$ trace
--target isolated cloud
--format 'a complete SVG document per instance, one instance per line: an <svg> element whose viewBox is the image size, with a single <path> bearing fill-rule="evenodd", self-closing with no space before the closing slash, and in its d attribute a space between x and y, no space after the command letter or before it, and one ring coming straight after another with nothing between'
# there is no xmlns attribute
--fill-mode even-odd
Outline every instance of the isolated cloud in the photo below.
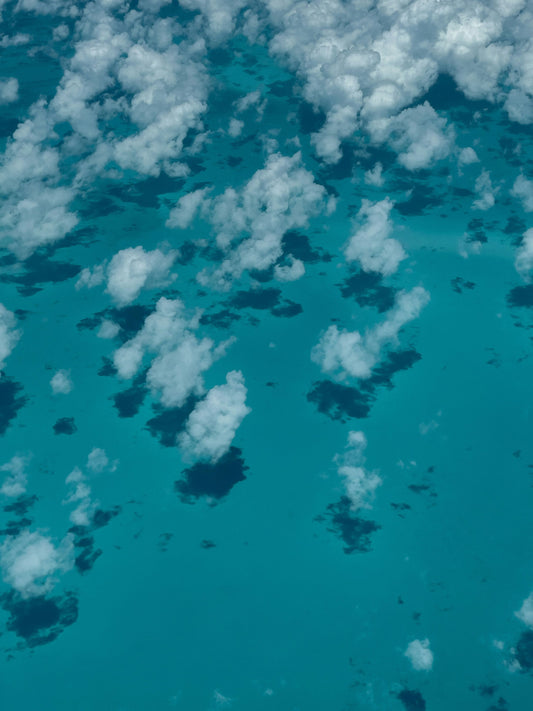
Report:
<svg viewBox="0 0 533 711"><path fill-rule="evenodd" d="M357 218L360 225L351 237L344 251L347 261L359 261L363 270L368 271L378 272L386 276L393 274L397 269L401 261L407 256L398 240L390 238L393 228L393 224L390 215L394 203L388 198L385 199L376 203L363 199Z"/></svg>
<svg viewBox="0 0 533 711"><path fill-rule="evenodd" d="M61 572L65 572L71 569L74 563L74 548L71 536L66 536L56 547L51 538L36 531L25 530L15 537L11 536L6 538L0 548L0 565L5 583L11 586L24 598L28 598L45 594L53 588L57 581L56 575Z"/></svg>
<svg viewBox="0 0 533 711"><path fill-rule="evenodd" d="M376 471L368 471L364 466L366 460L364 454L368 442L363 432L359 431L351 431L348 435L347 449L343 455L336 458L341 464L338 469L339 475L343 477L345 481L346 494L350 500L352 510L356 511L362 508L370 508L377 489L383 482Z"/></svg>
<svg viewBox="0 0 533 711"><path fill-rule="evenodd" d="M247 390L244 383L244 377L240 371L230 371L226 377L226 384L213 387L207 394L205 398L199 402L189 416L185 431L179 436L179 443L186 454L203 459L209 459L214 462L227 452L244 417L252 411L245 405Z"/></svg>
<svg viewBox="0 0 533 711"><path fill-rule="evenodd" d="M526 281L530 281L530 273L533 268L533 228L530 228L524 233L522 242L516 253L515 264L515 268L522 278Z"/></svg>
<svg viewBox="0 0 533 711"><path fill-rule="evenodd" d="M419 316L421 311L429 301L429 293L421 287L416 287L409 291L401 291L397 296L395 305L389 312L384 321L369 329L362 335L358 331L352 332L337 329L337 326L330 326L313 349L311 359L320 366L324 372L334 373L341 378L348 376L359 378L369 378L373 367L379 362L384 348L391 348L398 344L398 333L405 325Z"/></svg>
<svg viewBox="0 0 533 711"><path fill-rule="evenodd" d="M533 628L533 593L531 593L524 601L519 611L514 614L526 625L531 628Z"/></svg>
<svg viewBox="0 0 533 711"><path fill-rule="evenodd" d="M404 654L410 661L414 670L421 671L428 671L432 669L434 657L430 647L429 639L420 640L416 639L410 642Z"/></svg>
<svg viewBox="0 0 533 711"><path fill-rule="evenodd" d="M70 371L66 370L60 370L55 373L50 382L51 387L54 394L66 394L70 393L73 387L72 381L70 377Z"/></svg>
<svg viewBox="0 0 533 711"><path fill-rule="evenodd" d="M0 493L9 497L17 497L22 495L26 492L27 484L27 473L28 457L23 457L15 455L11 460L0 467L0 472L7 472L8 474L3 483L0 489Z"/></svg>
<svg viewBox="0 0 533 711"><path fill-rule="evenodd" d="M479 197L472 203L472 208L485 211L493 207L495 203L495 196L498 190L493 187L489 171L483 170L476 180L474 188Z"/></svg>
<svg viewBox="0 0 533 711"><path fill-rule="evenodd" d="M533 212L533 181L526 179L524 175L520 174L516 179L510 194L517 198L521 201L524 211L529 212Z"/></svg>
<svg viewBox="0 0 533 711"><path fill-rule="evenodd" d="M93 500L91 496L91 488L87 482L86 477L77 466L67 477L65 483L70 487L70 494L61 502L65 505L74 503L76 506L71 512L69 517L71 522L77 526L88 526L99 502Z"/></svg>
<svg viewBox="0 0 533 711"><path fill-rule="evenodd" d="M4 80L0 80L0 104L7 104L12 103L18 100L19 84L17 78L11 78Z"/></svg>

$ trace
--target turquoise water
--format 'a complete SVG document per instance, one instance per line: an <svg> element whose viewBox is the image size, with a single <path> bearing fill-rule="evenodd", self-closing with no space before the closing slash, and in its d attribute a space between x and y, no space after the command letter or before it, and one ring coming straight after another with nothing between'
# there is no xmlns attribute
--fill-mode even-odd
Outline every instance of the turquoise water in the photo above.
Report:
<svg viewBox="0 0 533 711"><path fill-rule="evenodd" d="M72 527L65 478L77 466L84 468L97 509L89 525L73 531L77 559L43 596L22 597L2 575L0 700L4 709L51 711L132 711L168 709L391 710L528 709L531 696L531 667L512 668L525 626L514 614L532 590L531 509L533 504L530 406L533 390L530 374L532 296L514 268L516 247L531 218L508 193L519 171L530 174L531 131L508 121L500 107L470 102L444 80L430 91L436 107L455 125L458 146L474 146L499 193L490 211L471 210L479 163L459 169L450 157L414 174L400 167L391 151L369 147L369 157L352 157L367 139L357 134L345 144L343 161L333 168L318 160L310 141L311 108L300 99L294 77L261 47L238 37L204 60L212 83L204 123L210 138L191 160L189 176L141 176L128 172L95 176L71 203L79 224L62 240L21 262L2 251L0 302L16 315L21 337L4 365L4 390L0 389L2 465L16 454L29 456L27 493L15 501L3 496L2 535L8 542L30 529L59 542ZM182 299L188 312L204 310L197 336L234 341L204 375L206 391L224 382L228 370L243 372L250 412L239 427L228 456L233 472L212 466L215 490L193 477L197 465L174 442L188 414L164 407L140 380L121 380L109 365L122 340L97 338L102 312L133 336L162 295ZM312 216L308 226L285 235L285 248L305 263L305 276L293 282L276 282L270 274L242 274L226 293L198 285L196 274L221 260L213 251L215 233L204 214L182 231L164 227L170 211L182 195L207 185L215 196L232 186L239 190L266 162L269 136L284 155L292 155L298 137L304 167L338 200L335 213ZM311 351L328 325L362 331L384 320L398 291L421 285L432 295L419 317L402 328L397 345L383 351L371 380L334 380L311 359ZM30 43L5 49L4 75L19 78L20 100L5 107L6 139L40 94L51 99L62 75L61 62L72 56L72 41L52 45L51 32L63 19L23 15L14 31L31 33ZM182 250L172 285L142 290L134 304L119 310L101 285L91 290L74 288L80 272L132 246L152 250L166 244ZM408 255L394 275L357 281L358 267L348 265L342 252L363 199L379 200L392 198L394 233ZM350 512L335 456L344 452L349 432L358 430L367 436L366 465L383 479L370 509ZM243 134L233 139L224 132L233 113L231 102L256 89L267 102L262 118L245 112ZM403 653L412 640L429 638L434 659L431 671L416 671ZM92 448L101 448L116 466L90 475L85 464ZM53 395L49 379L60 368L70 371L72 392ZM385 182L380 188L365 184L362 174L378 160L383 163ZM461 256L464 234L474 235L482 248ZM510 160L499 139L521 145L520 157ZM28 50L37 47L46 60L28 62ZM74 171L66 158L61 178L67 185ZM183 245L197 243L192 259ZM367 533L350 538L359 525Z"/></svg>

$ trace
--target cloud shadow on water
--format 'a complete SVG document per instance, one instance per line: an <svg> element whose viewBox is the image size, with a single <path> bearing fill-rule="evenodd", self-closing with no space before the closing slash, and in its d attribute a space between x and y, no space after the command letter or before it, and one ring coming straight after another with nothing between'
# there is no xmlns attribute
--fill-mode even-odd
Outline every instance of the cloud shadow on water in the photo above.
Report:
<svg viewBox="0 0 533 711"><path fill-rule="evenodd" d="M0 372L0 435L4 435L12 421L17 415L19 410L26 404L28 400L27 396L23 395L23 386L13 379Z"/></svg>
<svg viewBox="0 0 533 711"><path fill-rule="evenodd" d="M339 286L343 298L354 298L360 307L369 306L377 307L378 312L382 313L390 309L394 305L396 289L382 284L382 279L381 275L375 272L370 272L360 271L346 278Z"/></svg>
<svg viewBox="0 0 533 711"><path fill-rule="evenodd" d="M50 597L40 596L27 599L21 598L14 590L0 597L2 607L9 615L6 628L24 640L23 647L32 648L52 642L68 627L76 622L78 615L78 599L72 592L68 592L61 596Z"/></svg>
<svg viewBox="0 0 533 711"><path fill-rule="evenodd" d="M176 481L174 485L175 490L182 502L192 504L198 499L204 497L210 499L212 504L226 496L237 483L246 479L245 473L248 469L242 456L242 449L232 446L229 451L216 462L198 462L191 467L183 471L183 479Z"/></svg>
<svg viewBox="0 0 533 711"><path fill-rule="evenodd" d="M348 497L342 496L339 501L329 504L327 508L325 516L318 516L315 520L322 522L325 518L329 519L328 531L334 534L344 542L344 553L348 554L352 554L356 552L365 553L371 551L371 535L382 527L374 521L360 517L351 508L351 503Z"/></svg>
<svg viewBox="0 0 533 711"><path fill-rule="evenodd" d="M198 401L198 397L190 396L182 407L166 409L159 405L154 405L153 408L157 415L149 420L146 424L146 428L152 436L158 438L161 445L167 447L175 447L177 436L184 428L187 420L190 414Z"/></svg>

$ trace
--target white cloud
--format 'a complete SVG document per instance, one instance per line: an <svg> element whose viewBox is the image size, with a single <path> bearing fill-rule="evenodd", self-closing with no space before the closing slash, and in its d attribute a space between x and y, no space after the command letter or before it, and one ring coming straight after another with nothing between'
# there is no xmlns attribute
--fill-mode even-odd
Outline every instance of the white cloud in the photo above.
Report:
<svg viewBox="0 0 533 711"><path fill-rule="evenodd" d="M179 436L179 444L184 449L185 453L200 458L216 461L228 451L235 436L236 432L242 421L251 411L245 404L247 391L242 373L238 371L230 371L226 377L226 384L213 387L204 399L199 402L189 416L185 431Z"/></svg>
<svg viewBox="0 0 533 711"><path fill-rule="evenodd" d="M407 256L398 240L390 238L393 228L393 223L389 216L394 204L389 198L385 199L376 203L363 199L362 204L357 216L361 225L350 238L349 242L345 249L345 256L348 261L359 261L363 270L378 272L386 276L393 274L397 269L401 261Z"/></svg>
<svg viewBox="0 0 533 711"><path fill-rule="evenodd" d="M421 671L428 671L432 669L434 658L434 656L430 648L429 638L421 640L416 639L410 642L404 654L410 661L414 670Z"/></svg>
<svg viewBox="0 0 533 711"><path fill-rule="evenodd" d="M9 497L16 497L20 496L26 492L27 484L27 475L26 470L28 463L28 458L15 455L11 460L0 467L0 472L7 472L9 475L4 481L0 489L0 493Z"/></svg>
<svg viewBox="0 0 533 711"><path fill-rule="evenodd" d="M524 233L522 242L516 253L515 264L515 268L522 278L526 281L530 281L530 273L533 268L533 228L530 228Z"/></svg>
<svg viewBox="0 0 533 711"><path fill-rule="evenodd" d="M60 370L55 373L50 382L51 387L54 394L66 394L70 393L73 387L72 381L70 377L70 371L64 370Z"/></svg>
<svg viewBox="0 0 533 711"><path fill-rule="evenodd" d="M100 328L97 334L97 338L108 339L112 339L119 333L120 329L119 325L109 320L104 320L101 324Z"/></svg>
<svg viewBox="0 0 533 711"><path fill-rule="evenodd" d="M111 463L104 449L98 448L93 448L88 456L87 464L87 468L93 472L100 473L107 469L110 471L115 471L118 464L117 459Z"/></svg>
<svg viewBox="0 0 533 711"><path fill-rule="evenodd" d="M224 354L226 347L232 342L232 338L217 347L210 338L198 339L193 332L198 326L199 313L189 319L184 315L184 305L179 299L175 300L161 298L158 302L154 313L147 317L143 327L137 334L114 353L114 363L121 378L132 378L139 369L147 352L156 354L147 373L147 383L154 394L159 394L163 405L167 407L182 406L190 394L200 395L204 392L203 373L210 368L213 362Z"/></svg>
<svg viewBox="0 0 533 711"><path fill-rule="evenodd" d="M288 260L289 263L285 265L276 265L274 271L274 275L277 280L283 282L295 281L301 278L305 273L305 267L302 261L297 259L289 255Z"/></svg>
<svg viewBox="0 0 533 711"><path fill-rule="evenodd" d="M338 469L339 475L343 477L345 481L346 494L350 500L352 510L356 511L362 508L370 508L377 488L383 483L377 472L365 469L364 465L366 460L364 454L367 444L367 439L362 431L351 431L348 435L347 449L342 457L337 456L336 460L342 462Z"/></svg>
<svg viewBox="0 0 533 711"><path fill-rule="evenodd" d="M0 302L0 368L4 368L5 361L16 345L20 337L20 332L16 330L16 320L14 314L7 309Z"/></svg>
<svg viewBox="0 0 533 711"><path fill-rule="evenodd" d="M288 230L306 227L311 217L323 212L331 213L335 206L334 199L327 199L325 188L314 182L313 175L303 167L300 152L290 157L275 153L268 156L265 167L257 171L240 191L229 188L221 195L204 204L204 212L216 232L217 246L229 253L212 275L205 271L200 273L199 280L221 289L228 289L232 279L237 278L246 270L265 270L272 266L282 254L282 237ZM240 238L237 247L232 245Z"/></svg>
<svg viewBox="0 0 533 711"><path fill-rule="evenodd" d="M521 201L524 211L529 212L533 212L533 181L527 180L524 175L519 175L516 179L511 190L511 195L517 198Z"/></svg>
<svg viewBox="0 0 533 711"><path fill-rule="evenodd" d="M495 203L495 196L498 190L493 187L489 172L484 169L475 181L475 190L479 197L472 203L472 208L485 211L493 207Z"/></svg>
<svg viewBox="0 0 533 711"><path fill-rule="evenodd" d="M70 492L66 499L61 502L65 505L75 503L77 507L71 511L69 518L72 523L77 526L89 526L91 521L92 516L98 505L98 501L93 501L91 497L91 488L86 482L86 477L77 466L66 478L65 483L70 486Z"/></svg>
<svg viewBox="0 0 533 711"><path fill-rule="evenodd" d="M409 291L403 291L398 294L395 305L389 312L385 320L368 330L362 335L358 332L341 331L335 326L330 326L313 349L311 356L312 360L321 366L324 372L334 373L342 379L347 375L358 378L369 378L373 367L380 361L384 347L393 347L398 344L398 334L407 323L417 318L424 307L429 301L429 293L421 287L416 287Z"/></svg>
<svg viewBox="0 0 533 711"><path fill-rule="evenodd" d="M233 138L237 137L241 134L244 127L244 122L241 120L235 118L231 118L228 128L228 135Z"/></svg>
<svg viewBox="0 0 533 711"><path fill-rule="evenodd" d="M472 147L464 147L460 152L458 157L458 161L460 165L468 165L473 164L479 162L479 159L475 151Z"/></svg>
<svg viewBox="0 0 533 711"><path fill-rule="evenodd" d="M175 207L170 212L166 224L167 227L185 229L190 225L204 201L209 191L209 188L198 189L185 195L179 199Z"/></svg>
<svg viewBox="0 0 533 711"><path fill-rule="evenodd" d="M17 78L8 78L10 79L0 80L0 104L7 104L12 103L18 100L19 94L19 84Z"/></svg>
<svg viewBox="0 0 533 711"><path fill-rule="evenodd" d="M533 593L531 593L524 601L519 611L514 614L526 625L531 628L533 628Z"/></svg>
<svg viewBox="0 0 533 711"><path fill-rule="evenodd" d="M384 183L384 179L382 173L383 168L382 164L378 162L374 165L373 169L366 171L364 175L364 180L366 184L371 185L375 187L382 187Z"/></svg>
<svg viewBox="0 0 533 711"><path fill-rule="evenodd" d="M7 537L0 548L0 564L4 581L11 586L24 598L42 595L50 591L57 582L56 575L60 572L66 572L72 568L74 560L74 548L71 536L66 536L58 546L54 545L52 539L36 531L25 530L16 537Z"/></svg>
<svg viewBox="0 0 533 711"><path fill-rule="evenodd" d="M167 284L176 277L170 275L170 270L178 254L176 250L166 252L156 249L146 252L141 245L134 248L126 248L115 254L108 264L104 263L91 269L87 268L82 271L76 285L77 290L84 287L92 288L99 285L107 279L106 292L110 294L117 305L123 307L133 302L139 295L142 289L150 289L159 287Z"/></svg>

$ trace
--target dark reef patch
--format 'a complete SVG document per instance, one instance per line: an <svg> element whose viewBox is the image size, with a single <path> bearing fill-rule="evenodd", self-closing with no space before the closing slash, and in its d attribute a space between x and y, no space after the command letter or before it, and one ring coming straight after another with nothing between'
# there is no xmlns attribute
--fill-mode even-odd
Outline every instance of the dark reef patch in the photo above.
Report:
<svg viewBox="0 0 533 711"><path fill-rule="evenodd" d="M360 307L368 306L372 306L377 308L380 313L387 311L394 305L396 291L394 288L382 285L382 278L379 273L361 271L346 278L343 283L338 285L344 298L354 298Z"/></svg>
<svg viewBox="0 0 533 711"><path fill-rule="evenodd" d="M64 418L59 418L53 426L54 433L57 435L62 434L71 435L77 432L77 427L75 421L73 417L62 417Z"/></svg>
<svg viewBox="0 0 533 711"><path fill-rule="evenodd" d="M366 418L377 396L377 387L385 387L389 389L393 387L392 378L395 373L411 368L417 361L421 359L421 355L414 349L389 353L383 363L374 369L370 378L359 381L357 387L348 386L325 380L315 382L312 389L307 395L307 400L315 404L319 411L334 420L346 421L345 418Z"/></svg>
<svg viewBox="0 0 533 711"><path fill-rule="evenodd" d="M138 412L143 403L146 396L146 388L145 383L147 370L144 370L134 378L131 386L125 390L113 395L112 399L120 417L123 418L129 418L135 416Z"/></svg>
<svg viewBox="0 0 533 711"><path fill-rule="evenodd" d="M159 439L160 444L166 447L175 447L177 435L184 429L187 419L198 401L198 399L191 395L183 406L169 409L165 409L159 405L154 405L153 408L158 414L146 423L146 428L151 435Z"/></svg>
<svg viewBox="0 0 533 711"><path fill-rule="evenodd" d="M404 689L396 695L399 700L400 700L404 707L405 711L426 711L426 703L420 691Z"/></svg>
<svg viewBox="0 0 533 711"><path fill-rule="evenodd" d="M19 410L26 404L28 400L27 396L23 395L23 386L13 379L5 375L0 370L0 435L4 434L12 421L17 415Z"/></svg>
<svg viewBox="0 0 533 711"><path fill-rule="evenodd" d="M76 622L78 615L78 600L72 592L68 592L63 595L49 598L42 596L27 599L23 599L13 591L0 597L2 607L9 615L6 628L24 640L24 646L31 648L52 642L69 626Z"/></svg>
<svg viewBox="0 0 533 711"><path fill-rule="evenodd" d="M182 502L190 504L202 497L206 497L212 500L219 500L225 497L237 483L246 479L245 473L248 469L242 457L242 450L236 447L231 447L229 451L215 463L207 462L198 462L183 472L184 478L175 482L174 488Z"/></svg>
<svg viewBox="0 0 533 711"><path fill-rule="evenodd" d="M347 554L351 554L357 552L363 553L371 551L371 535L382 527L374 521L362 518L356 515L351 509L351 503L348 497L342 496L339 501L328 505L326 512L326 516L330 521L328 531L332 532L343 541L344 545L343 551Z"/></svg>

